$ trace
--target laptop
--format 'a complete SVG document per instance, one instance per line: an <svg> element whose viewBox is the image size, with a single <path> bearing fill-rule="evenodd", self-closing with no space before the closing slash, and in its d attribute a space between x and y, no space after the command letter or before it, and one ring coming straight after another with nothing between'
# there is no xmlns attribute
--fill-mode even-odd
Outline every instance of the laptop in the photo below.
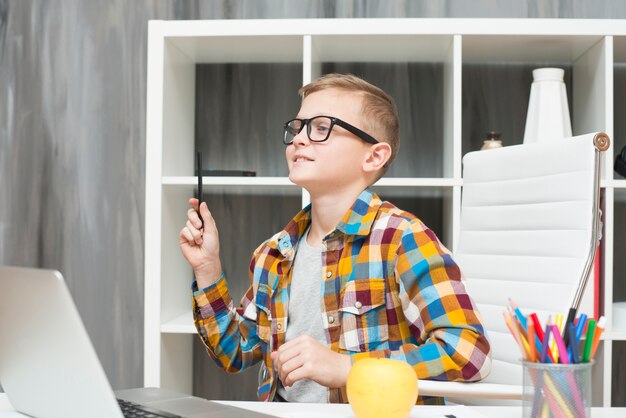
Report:
<svg viewBox="0 0 626 418"><path fill-rule="evenodd" d="M106 418L139 416L172 418L176 417L211 418L230 417L253 418L271 416L159 388L142 388L113 392L62 276L59 271L0 266L0 382L10 402L17 411L35 417L67 418L80 417Z"/></svg>

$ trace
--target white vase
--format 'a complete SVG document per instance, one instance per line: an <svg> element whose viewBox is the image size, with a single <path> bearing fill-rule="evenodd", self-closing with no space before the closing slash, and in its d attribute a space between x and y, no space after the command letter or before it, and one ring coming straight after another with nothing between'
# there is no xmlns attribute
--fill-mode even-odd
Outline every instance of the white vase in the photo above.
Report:
<svg viewBox="0 0 626 418"><path fill-rule="evenodd" d="M523 142L529 143L568 137L572 137L572 132L565 84L563 80L564 70L557 68L541 68L533 70L533 76Z"/></svg>

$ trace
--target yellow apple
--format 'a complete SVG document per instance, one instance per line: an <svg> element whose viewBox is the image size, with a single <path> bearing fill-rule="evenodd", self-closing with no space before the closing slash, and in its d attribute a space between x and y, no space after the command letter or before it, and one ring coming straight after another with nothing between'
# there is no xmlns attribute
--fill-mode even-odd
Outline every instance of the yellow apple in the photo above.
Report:
<svg viewBox="0 0 626 418"><path fill-rule="evenodd" d="M418 397L418 380L412 367L401 361L384 358L367 358L355 362L348 375L347 382L347 393L349 402L357 418L407 418Z"/></svg>

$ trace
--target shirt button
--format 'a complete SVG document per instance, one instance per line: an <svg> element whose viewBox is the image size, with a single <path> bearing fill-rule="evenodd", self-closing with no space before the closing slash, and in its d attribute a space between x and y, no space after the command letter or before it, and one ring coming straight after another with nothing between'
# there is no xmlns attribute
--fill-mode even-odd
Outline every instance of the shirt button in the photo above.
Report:
<svg viewBox="0 0 626 418"><path fill-rule="evenodd" d="M332 275L332 272L328 271L326 275L329 279Z"/></svg>
<svg viewBox="0 0 626 418"><path fill-rule="evenodd" d="M362 307L362 303L360 301L356 301L354 306L356 307L354 308L360 309Z"/></svg>
<svg viewBox="0 0 626 418"><path fill-rule="evenodd" d="M279 331L282 330L282 325L283 324L279 323L277 324L277 328Z"/></svg>
<svg viewBox="0 0 626 418"><path fill-rule="evenodd" d="M330 324L334 323L335 318L331 315L329 315L328 318L328 323Z"/></svg>

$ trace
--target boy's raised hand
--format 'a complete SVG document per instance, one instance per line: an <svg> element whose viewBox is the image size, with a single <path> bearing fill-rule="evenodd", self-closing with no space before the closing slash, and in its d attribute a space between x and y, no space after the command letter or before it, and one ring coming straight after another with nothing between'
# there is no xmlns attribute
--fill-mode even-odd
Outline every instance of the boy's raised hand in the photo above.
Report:
<svg viewBox="0 0 626 418"><path fill-rule="evenodd" d="M271 358L280 379L285 387L291 386L296 382L303 379L309 379L329 388L335 388L345 386L347 381L347 376L350 370L351 364L350 356L334 352L327 347L308 335L302 335L287 342L271 353Z"/></svg>
<svg viewBox="0 0 626 418"><path fill-rule="evenodd" d="M197 281L198 289L202 289L216 282L220 278L222 271L219 256L219 238L217 228L214 220L205 202L201 203L199 212L204 222L204 229L198 213L198 199L192 198L188 200L191 207L187 212L187 221L185 225L181 230L179 234L179 245L182 253L191 266L194 272Z"/></svg>

